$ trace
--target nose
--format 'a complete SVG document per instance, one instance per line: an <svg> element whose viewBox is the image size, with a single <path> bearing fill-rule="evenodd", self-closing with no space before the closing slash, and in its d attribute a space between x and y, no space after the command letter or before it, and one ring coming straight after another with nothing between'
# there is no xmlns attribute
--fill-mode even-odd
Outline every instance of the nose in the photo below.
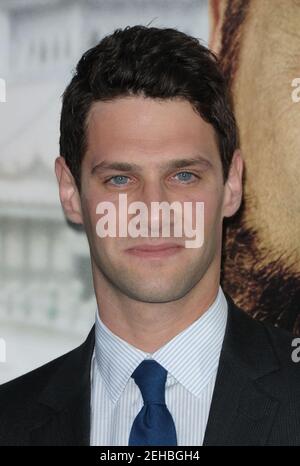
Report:
<svg viewBox="0 0 300 466"><path fill-rule="evenodd" d="M144 184L144 186L141 195L142 199L140 200L143 202L147 205L148 208L150 208L152 202L164 202L164 201L168 202L168 196L165 189L163 185L158 180L156 181L150 181Z"/></svg>
<svg viewBox="0 0 300 466"><path fill-rule="evenodd" d="M161 182L155 181L144 185L141 201L146 205L148 214L147 222L148 228L148 236L157 237L161 237L172 236L174 221L174 213L173 208L176 208L178 202L174 204L169 194Z"/></svg>

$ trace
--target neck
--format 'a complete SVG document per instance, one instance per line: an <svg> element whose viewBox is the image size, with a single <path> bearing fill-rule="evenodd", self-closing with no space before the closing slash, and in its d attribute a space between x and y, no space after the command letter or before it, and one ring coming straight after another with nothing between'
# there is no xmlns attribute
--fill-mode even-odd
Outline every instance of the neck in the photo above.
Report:
<svg viewBox="0 0 300 466"><path fill-rule="evenodd" d="M165 303L147 303L135 300L125 295L111 285L93 265L93 274L95 291L99 315L103 323L115 334L132 345L146 352L153 353L198 319L207 310L217 297L219 286L219 273L206 273L193 289L180 299Z"/></svg>

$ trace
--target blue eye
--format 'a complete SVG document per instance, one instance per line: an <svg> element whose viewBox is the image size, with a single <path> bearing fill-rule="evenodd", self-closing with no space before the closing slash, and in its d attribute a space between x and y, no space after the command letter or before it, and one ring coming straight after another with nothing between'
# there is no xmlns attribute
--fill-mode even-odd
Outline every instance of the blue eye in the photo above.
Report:
<svg viewBox="0 0 300 466"><path fill-rule="evenodd" d="M181 172L179 173L178 173L174 176L178 177L179 181L187 182L191 181L192 177L195 176L193 173L187 172Z"/></svg>
<svg viewBox="0 0 300 466"><path fill-rule="evenodd" d="M116 175L118 176L111 177L108 181L115 185L122 185L126 184L126 183L129 177L121 175Z"/></svg>

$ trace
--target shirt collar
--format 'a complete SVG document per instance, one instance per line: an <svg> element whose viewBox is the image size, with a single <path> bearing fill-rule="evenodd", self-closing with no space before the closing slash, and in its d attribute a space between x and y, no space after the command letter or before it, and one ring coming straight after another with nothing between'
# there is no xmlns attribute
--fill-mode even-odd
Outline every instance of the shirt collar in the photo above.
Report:
<svg viewBox="0 0 300 466"><path fill-rule="evenodd" d="M96 368L100 373L109 396L113 403L117 402L133 372L142 361L147 358L153 358L163 366L168 372L174 378L195 396L199 396L217 369L226 326L228 308L227 301L220 286L217 297L210 307L194 322L163 346L153 353L147 353L133 346L112 332L102 321L98 312L96 312L95 335L95 350Z"/></svg>

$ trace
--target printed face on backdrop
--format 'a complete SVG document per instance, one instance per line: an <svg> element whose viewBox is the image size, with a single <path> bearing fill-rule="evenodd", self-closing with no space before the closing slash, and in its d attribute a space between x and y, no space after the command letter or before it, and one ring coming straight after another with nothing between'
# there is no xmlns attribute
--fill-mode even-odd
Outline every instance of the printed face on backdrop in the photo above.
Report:
<svg viewBox="0 0 300 466"><path fill-rule="evenodd" d="M223 69L229 79L233 95L235 113L240 133L241 147L245 161L245 193L242 214L229 225L226 242L224 266L224 286L240 305L253 314L294 331L300 331L300 185L300 102L296 102L292 97L293 90L292 83L295 78L300 77L300 2L296 0L273 0L240 0L226 1L211 0L210 5L210 46L220 57Z"/></svg>

